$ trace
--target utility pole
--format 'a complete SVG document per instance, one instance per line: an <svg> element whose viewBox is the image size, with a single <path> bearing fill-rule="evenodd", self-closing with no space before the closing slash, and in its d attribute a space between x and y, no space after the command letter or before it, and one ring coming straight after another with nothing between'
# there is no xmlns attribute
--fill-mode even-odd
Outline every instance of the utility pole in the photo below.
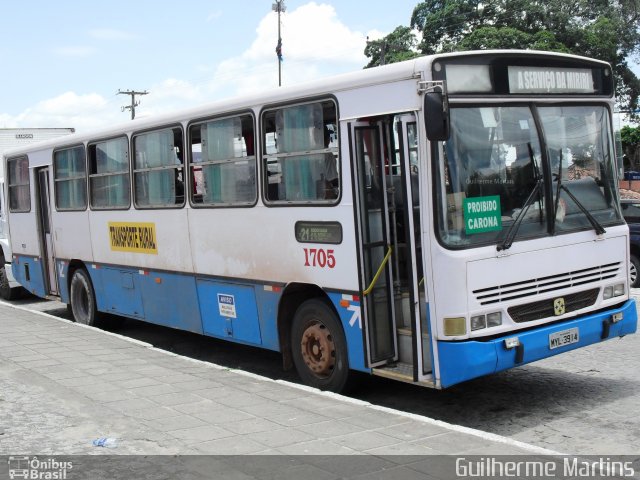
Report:
<svg viewBox="0 0 640 480"><path fill-rule="evenodd" d="M278 40L276 48L276 52L278 59L278 85L281 86L282 82L282 63L283 59L282 52L281 24L281 13L284 13L286 11L286 7L284 4L284 0L275 0L272 6L273 11L277 12L278 16Z"/></svg>
<svg viewBox="0 0 640 480"><path fill-rule="evenodd" d="M121 111L124 112L128 108L131 112L131 119L133 120L135 117L135 108L140 103L135 101L135 95L146 95L150 92L144 91L139 91L129 90L123 91L119 89L117 94L123 94L131 96L131 104L126 106L121 106Z"/></svg>

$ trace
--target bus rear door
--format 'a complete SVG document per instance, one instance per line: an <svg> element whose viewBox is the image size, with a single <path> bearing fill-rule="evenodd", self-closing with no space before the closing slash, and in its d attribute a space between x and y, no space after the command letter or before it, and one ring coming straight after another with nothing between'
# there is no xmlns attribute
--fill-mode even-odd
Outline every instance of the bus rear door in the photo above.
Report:
<svg viewBox="0 0 640 480"><path fill-rule="evenodd" d="M48 284L46 288L49 294L58 295L57 279L55 265L55 255L52 235L51 220L50 197L50 185L49 183L50 171L49 167L44 167L36 170L37 188L37 209L39 233L41 237L40 243L42 249L41 256L43 260L43 272L45 280Z"/></svg>

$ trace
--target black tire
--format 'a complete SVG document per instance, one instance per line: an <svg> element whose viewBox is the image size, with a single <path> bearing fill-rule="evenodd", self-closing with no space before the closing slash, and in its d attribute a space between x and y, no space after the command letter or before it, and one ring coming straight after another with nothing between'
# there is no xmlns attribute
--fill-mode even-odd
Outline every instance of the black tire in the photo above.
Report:
<svg viewBox="0 0 640 480"><path fill-rule="evenodd" d="M10 287L6 272L4 263L0 268L0 297L5 300L10 301L8 300L13 300L17 298L18 288L13 289Z"/></svg>
<svg viewBox="0 0 640 480"><path fill-rule="evenodd" d="M345 336L340 322L332 308L321 300L313 299L305 302L298 308L294 316L291 334L291 343L293 360L297 371L304 383L318 389L339 392L345 388L349 375L348 357Z"/></svg>
<svg viewBox="0 0 640 480"><path fill-rule="evenodd" d="M87 272L83 269L78 269L73 272L70 287L70 304L74 322L96 327L99 320L99 313L96 307L95 295L91 280Z"/></svg>
<svg viewBox="0 0 640 480"><path fill-rule="evenodd" d="M640 287L640 261L634 254L630 254L630 285L632 288L636 288Z"/></svg>

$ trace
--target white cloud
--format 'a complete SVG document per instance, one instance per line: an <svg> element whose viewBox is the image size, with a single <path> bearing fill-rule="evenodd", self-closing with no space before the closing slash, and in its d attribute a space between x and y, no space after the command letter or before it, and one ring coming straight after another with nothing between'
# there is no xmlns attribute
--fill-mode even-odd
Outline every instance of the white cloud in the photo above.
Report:
<svg viewBox="0 0 640 480"><path fill-rule="evenodd" d="M207 23L211 23L213 22L222 16L222 12L220 11L216 11L211 13L207 16L206 21Z"/></svg>
<svg viewBox="0 0 640 480"><path fill-rule="evenodd" d="M278 86L278 63L275 51L277 40L277 13L269 12L259 21L254 39L241 55L224 60L216 65L194 65L192 80L169 78L149 87L149 94L137 98L141 103L136 112L136 116L145 117L218 99L274 88ZM367 34L372 38L382 36L380 32L360 32L351 30L341 22L333 6L311 2L282 15L282 32L284 61L282 65L283 85L291 85L334 74L361 69L366 63L364 52ZM0 114L0 124L9 127L74 127L79 131L127 120L128 111L122 112L120 107L127 104L129 99L117 95L107 98L96 93L81 94L69 92L43 101L15 116ZM107 29L100 29L89 32L92 37L115 40L129 38L125 32ZM55 50L60 55L89 55L95 52L91 47L65 47ZM210 22L221 16L217 11L207 16Z"/></svg>
<svg viewBox="0 0 640 480"><path fill-rule="evenodd" d="M171 78L151 87L148 96L138 97L140 101L140 106L137 112L137 117L149 116L198 104L204 100L204 96L201 87L187 81L178 79Z"/></svg>
<svg viewBox="0 0 640 480"><path fill-rule="evenodd" d="M94 47L86 46L65 46L63 47L57 47L53 49L53 53L61 56L70 57L86 57L92 55L95 51Z"/></svg>
<svg viewBox="0 0 640 480"><path fill-rule="evenodd" d="M114 29L100 28L102 29L93 29L89 31L89 35L93 38L101 40L113 41L117 41L128 40L135 38L135 35L130 33Z"/></svg>
<svg viewBox="0 0 640 480"><path fill-rule="evenodd" d="M80 95L73 92L66 92L56 97L42 101L15 116L1 115L0 122L7 127L19 128L24 127L34 128L39 127L73 127L78 130L82 130L99 127L108 122L118 121L118 110L100 95L95 93Z"/></svg>
<svg viewBox="0 0 640 480"><path fill-rule="evenodd" d="M282 15L282 27L281 31L283 58L282 68L283 84L288 85L311 80L328 74L359 69L367 63L363 52L366 44L366 34L352 31L338 19L334 6L312 2ZM214 91L231 91L240 94L276 87L278 83L278 63L275 51L278 34L277 15L272 11L262 19L256 30L256 37L248 49L238 57L227 60L219 64L210 87Z"/></svg>

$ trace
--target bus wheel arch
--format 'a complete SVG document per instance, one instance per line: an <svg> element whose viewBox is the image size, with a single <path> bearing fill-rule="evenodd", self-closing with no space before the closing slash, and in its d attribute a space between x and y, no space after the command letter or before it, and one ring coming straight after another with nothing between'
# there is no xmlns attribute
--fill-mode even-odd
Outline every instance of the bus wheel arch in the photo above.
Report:
<svg viewBox="0 0 640 480"><path fill-rule="evenodd" d="M306 301L315 298L324 299L330 303L328 296L321 288L316 285L299 283L291 283L286 286L278 306L278 310L277 325L280 349L283 359L283 368L288 371L294 367L292 358L291 347L291 330L295 314L300 305Z"/></svg>
<svg viewBox="0 0 640 480"><path fill-rule="evenodd" d="M339 391L345 386L348 374L348 359L345 334L338 313L326 293L319 286L304 284L291 284L286 287L279 305L278 330L284 369L289 369L294 366L305 383L324 390ZM331 350L331 358L324 355Z"/></svg>
<svg viewBox="0 0 640 480"><path fill-rule="evenodd" d="M346 339L340 319L332 305L324 299L314 298L303 302L295 313L291 330L291 345L293 362L299 375L305 383L319 389L340 392L346 387L349 373L348 353Z"/></svg>

